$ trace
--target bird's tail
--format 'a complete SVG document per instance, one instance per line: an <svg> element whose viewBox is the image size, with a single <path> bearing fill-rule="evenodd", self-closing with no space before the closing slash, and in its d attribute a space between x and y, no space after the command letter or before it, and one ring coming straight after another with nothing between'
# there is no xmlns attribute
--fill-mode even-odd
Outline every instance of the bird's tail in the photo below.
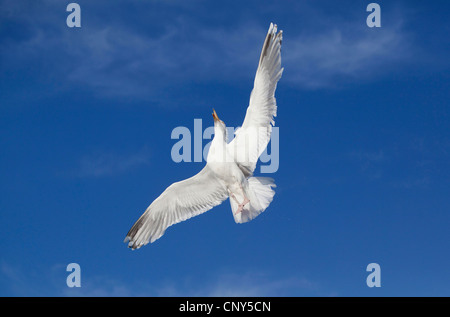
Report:
<svg viewBox="0 0 450 317"><path fill-rule="evenodd" d="M271 188L276 186L273 179L268 177L252 177L248 179L248 194L250 202L245 205L243 209L240 213L235 213L238 209L238 204L235 200L230 197L230 203L234 218L236 223L244 223L250 221L255 218L265 210L269 205L272 201L275 194L275 191ZM243 201L243 197L237 197L239 201Z"/></svg>

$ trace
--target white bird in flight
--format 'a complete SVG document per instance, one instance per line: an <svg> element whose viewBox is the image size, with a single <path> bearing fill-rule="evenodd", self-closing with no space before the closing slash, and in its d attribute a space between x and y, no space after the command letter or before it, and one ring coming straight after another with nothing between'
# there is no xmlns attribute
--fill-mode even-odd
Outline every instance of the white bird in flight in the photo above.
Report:
<svg viewBox="0 0 450 317"><path fill-rule="evenodd" d="M236 223L245 223L255 218L267 208L271 202L275 193L271 187L275 187L274 180L268 177L252 177L258 159L269 143L272 129L277 110L276 100L274 96L277 84L282 74L280 49L282 40L282 31L277 32L277 26L271 23L263 45L246 115L241 128L236 131L234 140L227 144L226 126L213 109L214 129L214 136L207 157L207 164L199 173L192 177L172 184L156 199L149 206L128 232L124 242L128 242L128 246L134 250L160 238L168 227L172 225L203 213L220 204L229 197L232 212Z"/></svg>

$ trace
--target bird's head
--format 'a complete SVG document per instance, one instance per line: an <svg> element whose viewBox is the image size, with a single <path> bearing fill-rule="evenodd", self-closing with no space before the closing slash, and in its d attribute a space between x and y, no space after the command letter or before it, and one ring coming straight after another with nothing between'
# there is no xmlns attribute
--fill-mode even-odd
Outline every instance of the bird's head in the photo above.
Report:
<svg viewBox="0 0 450 317"><path fill-rule="evenodd" d="M213 108L213 112L212 114L214 121L214 125L215 135L217 135L221 134L226 140L226 127L225 123L221 120L219 118L217 115L217 114Z"/></svg>

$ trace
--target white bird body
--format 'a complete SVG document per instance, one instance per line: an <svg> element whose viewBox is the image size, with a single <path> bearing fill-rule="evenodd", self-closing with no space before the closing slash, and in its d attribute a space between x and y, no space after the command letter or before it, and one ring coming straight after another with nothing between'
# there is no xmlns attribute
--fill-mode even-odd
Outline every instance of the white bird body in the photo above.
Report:
<svg viewBox="0 0 450 317"><path fill-rule="evenodd" d="M214 126L214 138L211 143L207 158L207 164L199 173L190 178L172 184L156 199L152 203L131 228L125 239L131 249L136 249L161 237L169 226L205 212L222 203L225 199L229 198L234 218L236 223L244 223L253 219L266 209L271 202L275 193L271 187L276 187L272 178L264 177L252 177L258 159L268 144L277 110L276 101L274 96L277 84L282 75L280 48L281 48L282 32L277 33L277 26L271 23L263 46L247 112L242 127L237 131L234 139L227 144L226 126L213 110Z"/></svg>

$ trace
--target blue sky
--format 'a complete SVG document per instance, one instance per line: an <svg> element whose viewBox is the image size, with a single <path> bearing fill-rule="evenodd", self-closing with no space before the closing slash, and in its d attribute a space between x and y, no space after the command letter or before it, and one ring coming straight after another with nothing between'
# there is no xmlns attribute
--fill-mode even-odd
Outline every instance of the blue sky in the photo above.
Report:
<svg viewBox="0 0 450 317"><path fill-rule="evenodd" d="M368 28L366 22L368 1L141 1L80 1L82 28L67 28L67 0L20 1L0 0L0 221L1 231L0 292L2 296L444 296L450 296L450 231L450 82L448 1L377 1L381 7L382 28ZM280 165L274 176L278 187L274 200L264 213L248 224L235 225L228 201L206 213L169 228L160 240L133 252L122 241L133 223L151 202L171 183L194 175L205 163L175 163L171 158L171 131L178 126L193 128L194 119L202 119L204 128L212 124L211 111L213 107L228 126L240 126L247 106L262 43L270 22L275 22L284 33L282 60L285 71L277 89ZM81 266L82 288L66 287L66 266L74 261ZM381 266L381 288L366 287L366 266L373 261Z"/></svg>

